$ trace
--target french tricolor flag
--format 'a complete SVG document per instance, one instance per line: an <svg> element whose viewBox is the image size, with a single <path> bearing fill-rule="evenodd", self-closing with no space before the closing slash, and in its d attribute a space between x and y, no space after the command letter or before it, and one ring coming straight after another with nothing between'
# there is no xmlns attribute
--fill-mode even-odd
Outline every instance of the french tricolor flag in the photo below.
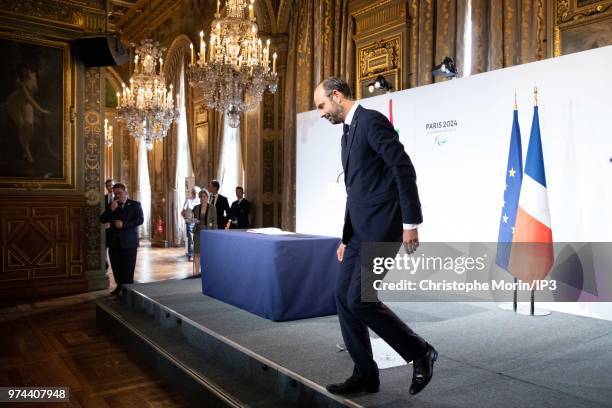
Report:
<svg viewBox="0 0 612 408"><path fill-rule="evenodd" d="M553 264L554 258L552 242L552 233L545 172L538 113L538 106L535 106L530 137L521 188L510 259L509 271L522 281L530 283L535 280L543 279L549 272Z"/></svg>

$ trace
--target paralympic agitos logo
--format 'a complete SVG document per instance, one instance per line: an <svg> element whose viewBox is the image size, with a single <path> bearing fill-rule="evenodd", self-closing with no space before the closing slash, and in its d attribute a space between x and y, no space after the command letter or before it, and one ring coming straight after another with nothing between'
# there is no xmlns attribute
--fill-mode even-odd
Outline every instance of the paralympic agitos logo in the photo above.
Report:
<svg viewBox="0 0 612 408"><path fill-rule="evenodd" d="M458 121L453 119L454 120L449 120L436 122L426 123L425 126L427 134L431 134L435 135L435 143L440 146L447 144L449 132L453 132L457 130L458 125Z"/></svg>

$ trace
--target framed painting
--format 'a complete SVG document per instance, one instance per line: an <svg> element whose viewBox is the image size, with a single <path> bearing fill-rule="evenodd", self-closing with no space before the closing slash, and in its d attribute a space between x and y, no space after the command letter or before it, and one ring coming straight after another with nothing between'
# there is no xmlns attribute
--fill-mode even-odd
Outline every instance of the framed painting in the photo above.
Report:
<svg viewBox="0 0 612 408"><path fill-rule="evenodd" d="M4 64L0 65L0 74L3 79L0 83L0 188L29 189L74 189L75 132L72 123L74 115L72 105L74 100L73 69L69 43L45 38L0 30L0 54L4 60Z"/></svg>
<svg viewBox="0 0 612 408"><path fill-rule="evenodd" d="M612 45L612 0L578 0L562 1L556 0L555 17L556 25L554 29L553 48L553 56L559 56L604 46Z"/></svg>

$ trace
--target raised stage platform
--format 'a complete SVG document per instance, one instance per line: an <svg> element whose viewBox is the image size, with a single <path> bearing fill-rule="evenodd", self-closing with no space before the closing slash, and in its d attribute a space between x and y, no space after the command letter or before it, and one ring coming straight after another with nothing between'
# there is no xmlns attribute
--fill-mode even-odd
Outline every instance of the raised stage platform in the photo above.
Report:
<svg viewBox="0 0 612 408"><path fill-rule="evenodd" d="M402 319L434 345L440 353L432 383L418 396L409 396L408 389L412 369L411 365L381 370L381 388L379 393L355 395L347 399L325 392L325 384L342 380L352 372L352 361L346 352L338 352L336 345L342 342L337 316L331 316L287 322L274 322L203 295L199 279L187 279L124 286L121 299L100 301L97 305L98 324L117 336L161 375L175 383L196 406L276 406L333 407L337 406L400 407L612 407L612 322L556 313L546 317L527 317L500 310L495 304L469 303L403 303L389 304Z"/></svg>

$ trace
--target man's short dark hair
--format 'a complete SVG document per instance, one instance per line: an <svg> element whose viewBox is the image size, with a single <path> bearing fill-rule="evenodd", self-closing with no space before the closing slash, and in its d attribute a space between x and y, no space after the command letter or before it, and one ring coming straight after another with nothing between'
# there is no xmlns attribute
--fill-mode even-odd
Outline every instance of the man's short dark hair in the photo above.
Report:
<svg viewBox="0 0 612 408"><path fill-rule="evenodd" d="M241 190L243 193L244 191L243 187L239 186L237 186L236 189L237 191L238 189Z"/></svg>
<svg viewBox="0 0 612 408"><path fill-rule="evenodd" d="M217 180L213 180L209 183L217 189L220 189L220 184Z"/></svg>
<svg viewBox="0 0 612 408"><path fill-rule="evenodd" d="M120 189L124 191L127 191L125 184L121 183L116 183L113 185L113 189Z"/></svg>
<svg viewBox="0 0 612 408"><path fill-rule="evenodd" d="M108 179L105 181L105 185L109 183L111 183L112 185L113 181L112 179Z"/></svg>
<svg viewBox="0 0 612 408"><path fill-rule="evenodd" d="M334 76L326 78L327 79L323 80L322 85L325 91L326 96L330 98L334 90L339 92L343 94L347 99L353 99L353 95L350 87L346 81L338 77L332 77Z"/></svg>

